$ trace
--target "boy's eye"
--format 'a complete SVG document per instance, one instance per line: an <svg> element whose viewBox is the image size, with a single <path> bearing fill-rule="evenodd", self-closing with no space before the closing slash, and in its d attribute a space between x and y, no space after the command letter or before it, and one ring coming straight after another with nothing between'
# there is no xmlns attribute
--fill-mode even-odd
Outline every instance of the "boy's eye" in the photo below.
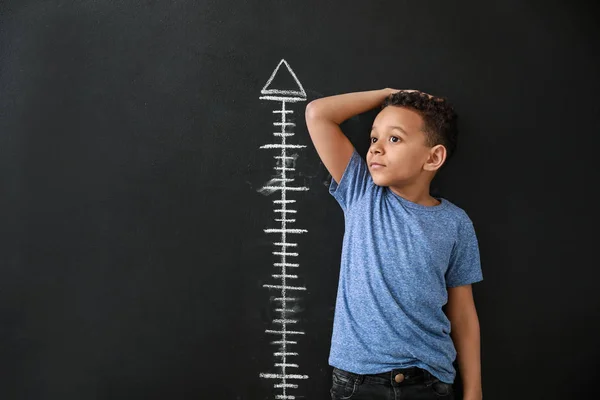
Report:
<svg viewBox="0 0 600 400"><path fill-rule="evenodd" d="M391 138L390 136L390 141L393 141L391 142L396 143L400 141L400 138L398 137L392 136ZM371 137L370 140L371 143L375 143L377 140L377 138L375 137Z"/></svg>

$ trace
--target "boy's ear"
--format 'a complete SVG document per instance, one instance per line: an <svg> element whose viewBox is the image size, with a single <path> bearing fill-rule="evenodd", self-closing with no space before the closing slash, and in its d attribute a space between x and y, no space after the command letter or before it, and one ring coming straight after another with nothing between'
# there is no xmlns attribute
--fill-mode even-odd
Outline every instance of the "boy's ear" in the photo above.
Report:
<svg viewBox="0 0 600 400"><path fill-rule="evenodd" d="M447 156L447 152L445 146L440 144L435 146L430 149L429 154L427 161L423 167L427 171L431 171L435 172L442 166L445 161Z"/></svg>

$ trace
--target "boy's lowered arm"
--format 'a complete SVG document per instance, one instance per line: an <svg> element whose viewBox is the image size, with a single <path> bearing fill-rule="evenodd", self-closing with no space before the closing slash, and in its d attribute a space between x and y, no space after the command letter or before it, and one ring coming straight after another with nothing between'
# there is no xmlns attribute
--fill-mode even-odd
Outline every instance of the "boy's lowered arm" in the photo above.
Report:
<svg viewBox="0 0 600 400"><path fill-rule="evenodd" d="M339 183L344 171L350 160L354 148L351 142L342 132L339 125L346 120L354 116L370 110L378 106L391 94L397 92L397 90L386 88L386 89L349 93L326 97L312 101L306 107L305 115L307 127L312 141L321 160L335 181Z"/></svg>

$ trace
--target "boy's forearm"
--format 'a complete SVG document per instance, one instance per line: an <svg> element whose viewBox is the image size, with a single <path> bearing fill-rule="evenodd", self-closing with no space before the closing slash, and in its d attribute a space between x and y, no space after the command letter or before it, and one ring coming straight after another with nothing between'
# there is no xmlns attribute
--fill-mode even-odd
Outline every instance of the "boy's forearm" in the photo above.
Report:
<svg viewBox="0 0 600 400"><path fill-rule="evenodd" d="M342 94L321 98L313 101L307 106L306 113L308 118L322 118L333 122L339 125L346 120L354 116L370 110L378 106L384 101L386 97L395 92L393 89L386 88L386 89L375 90Z"/></svg>
<svg viewBox="0 0 600 400"><path fill-rule="evenodd" d="M457 358L462 379L464 396L464 400L482 400L482 394L481 372L480 349L480 329L477 315L474 313L458 321L452 321L452 336L457 352Z"/></svg>

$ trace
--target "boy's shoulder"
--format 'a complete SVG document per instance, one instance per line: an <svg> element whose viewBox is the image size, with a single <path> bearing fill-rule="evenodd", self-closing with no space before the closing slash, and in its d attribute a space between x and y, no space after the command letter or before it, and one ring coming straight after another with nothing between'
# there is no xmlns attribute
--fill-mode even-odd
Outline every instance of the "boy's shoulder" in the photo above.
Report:
<svg viewBox="0 0 600 400"><path fill-rule="evenodd" d="M448 215L459 222L464 223L472 223L471 218L465 210L449 200L443 197L443 201L446 203L445 210Z"/></svg>

